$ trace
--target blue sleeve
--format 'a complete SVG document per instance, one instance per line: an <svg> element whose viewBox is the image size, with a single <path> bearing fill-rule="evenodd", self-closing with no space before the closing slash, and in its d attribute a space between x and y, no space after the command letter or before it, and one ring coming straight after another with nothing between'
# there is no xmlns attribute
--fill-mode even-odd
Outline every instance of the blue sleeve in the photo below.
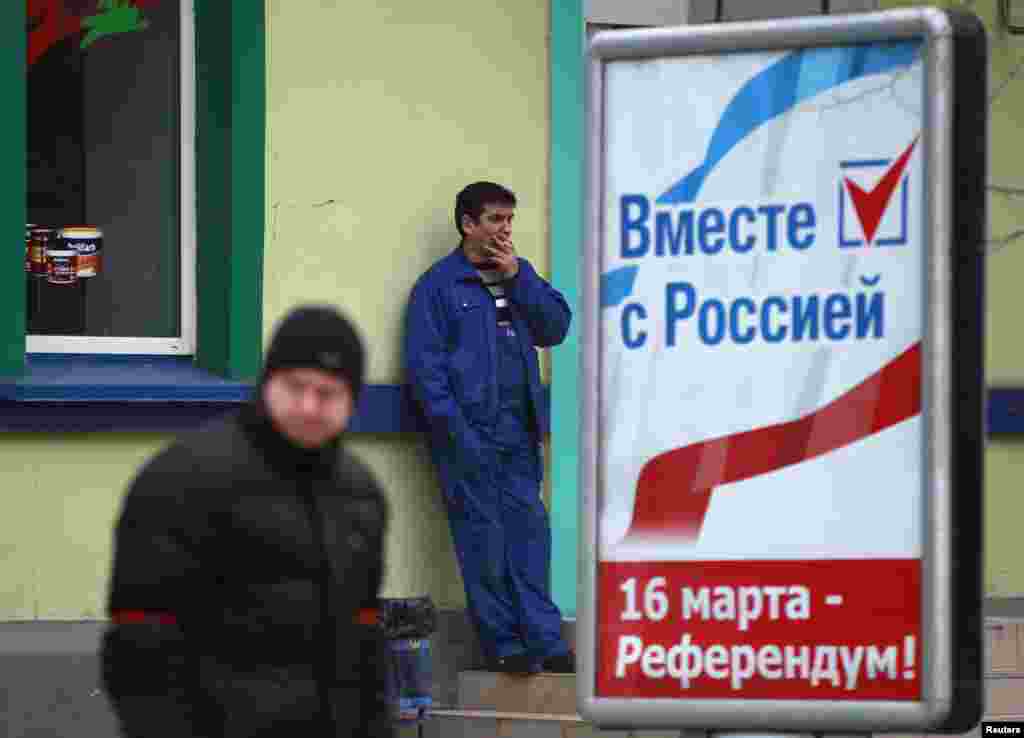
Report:
<svg viewBox="0 0 1024 738"><path fill-rule="evenodd" d="M426 279L421 279L413 289L407 310L404 340L404 357L407 380L411 387L413 396L426 415L432 433L437 437L446 438L457 443L460 448L479 451L479 445L456 401L449 378L449 358L447 332L440 297Z"/></svg>
<svg viewBox="0 0 1024 738"><path fill-rule="evenodd" d="M520 308L525 320L529 326L536 346L543 347L555 346L563 342L567 335L571 320L571 311L563 295L537 274L531 264L525 259L519 258L519 270L516 276L505 283L507 296Z"/></svg>

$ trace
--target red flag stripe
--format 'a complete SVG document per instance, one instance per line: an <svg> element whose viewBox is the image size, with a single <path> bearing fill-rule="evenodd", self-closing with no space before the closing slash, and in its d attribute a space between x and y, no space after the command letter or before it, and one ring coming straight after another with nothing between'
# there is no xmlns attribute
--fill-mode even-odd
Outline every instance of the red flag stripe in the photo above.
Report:
<svg viewBox="0 0 1024 738"><path fill-rule="evenodd" d="M646 463L639 476L632 520L626 539L666 539L694 542L698 538L713 490L717 486L755 477L808 460L856 442L918 414L921 407L921 349L919 341L865 380L819 410L796 420L709 440L660 454Z"/></svg>

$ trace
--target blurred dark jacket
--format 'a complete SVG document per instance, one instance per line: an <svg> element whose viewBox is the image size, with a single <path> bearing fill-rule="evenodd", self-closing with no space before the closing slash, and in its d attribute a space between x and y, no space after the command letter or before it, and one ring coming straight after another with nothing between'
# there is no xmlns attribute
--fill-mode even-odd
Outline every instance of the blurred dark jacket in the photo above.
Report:
<svg viewBox="0 0 1024 738"><path fill-rule="evenodd" d="M116 527L108 610L111 622L101 641L102 680L126 736L240 738L268 736L391 736L393 727L385 694L386 643L374 613L383 571L383 543L389 515L385 498L369 470L338 443L314 452L295 447L275 431L258 400L236 416L218 420L176 442L144 467L126 495Z"/></svg>

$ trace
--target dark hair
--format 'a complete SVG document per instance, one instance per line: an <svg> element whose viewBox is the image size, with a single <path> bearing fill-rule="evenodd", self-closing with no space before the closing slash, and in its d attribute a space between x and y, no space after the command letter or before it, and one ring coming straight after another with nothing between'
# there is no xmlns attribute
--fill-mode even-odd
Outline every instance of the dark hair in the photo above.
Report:
<svg viewBox="0 0 1024 738"><path fill-rule="evenodd" d="M467 215L476 223L487 205L498 205L510 207L515 207L517 203L515 194L504 186L491 182L477 182L467 186L457 195L454 214L456 227L459 232L460 236L464 236L462 221L463 215Z"/></svg>

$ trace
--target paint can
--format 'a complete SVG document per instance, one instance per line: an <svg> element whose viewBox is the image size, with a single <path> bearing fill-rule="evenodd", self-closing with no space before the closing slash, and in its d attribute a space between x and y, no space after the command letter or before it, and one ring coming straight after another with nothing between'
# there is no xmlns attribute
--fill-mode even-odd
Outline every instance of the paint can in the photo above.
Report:
<svg viewBox="0 0 1024 738"><path fill-rule="evenodd" d="M47 251L48 276L47 280L48 284L67 286L77 285L78 279L78 251L64 248L57 248Z"/></svg>
<svg viewBox="0 0 1024 738"><path fill-rule="evenodd" d="M77 277L82 278L90 278L96 276L100 273L103 247L103 234L100 229L92 226L77 226L64 228L61 232L61 242L64 250L73 250L78 254L77 265Z"/></svg>
<svg viewBox="0 0 1024 738"><path fill-rule="evenodd" d="M34 277L44 278L48 277L47 258L47 252L57 246L58 232L53 229L42 227L36 227L31 230L29 249L30 271Z"/></svg>
<svg viewBox="0 0 1024 738"><path fill-rule="evenodd" d="M32 231L38 226L35 224L26 224L25 239L25 243L24 247L25 251L24 260L24 267L26 274L30 274L32 272L31 249L32 237L31 239Z"/></svg>

